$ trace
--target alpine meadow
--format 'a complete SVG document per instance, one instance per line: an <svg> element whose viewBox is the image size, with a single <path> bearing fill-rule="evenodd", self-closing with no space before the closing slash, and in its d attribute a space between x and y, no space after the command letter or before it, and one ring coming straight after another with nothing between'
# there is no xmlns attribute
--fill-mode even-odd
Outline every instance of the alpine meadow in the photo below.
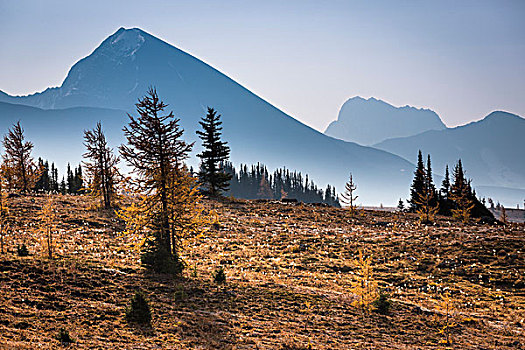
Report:
<svg viewBox="0 0 525 350"><path fill-rule="evenodd" d="M525 157L523 153L525 76L522 61L525 50L525 6L521 1L433 2L372 1L208 2L157 1L69 2L30 0L26 2L0 2L3 38L0 66L0 349L513 349L525 348Z"/></svg>

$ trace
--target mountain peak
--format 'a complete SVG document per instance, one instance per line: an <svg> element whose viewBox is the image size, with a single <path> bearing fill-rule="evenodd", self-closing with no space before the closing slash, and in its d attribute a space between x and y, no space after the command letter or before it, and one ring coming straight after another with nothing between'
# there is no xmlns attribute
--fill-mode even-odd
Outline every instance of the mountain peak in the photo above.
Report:
<svg viewBox="0 0 525 350"><path fill-rule="evenodd" d="M110 36L96 49L94 53L101 52L107 54L110 50L114 55L123 56L132 56L141 48L145 41L146 33L141 30L137 28L126 29L121 26L114 34Z"/></svg>
<svg viewBox="0 0 525 350"><path fill-rule="evenodd" d="M501 120L514 119L518 118L519 119L524 119L519 116L515 114L503 111L494 111L487 115L483 120Z"/></svg>
<svg viewBox="0 0 525 350"><path fill-rule="evenodd" d="M347 141L351 141L366 145L371 145L382 141L387 138L408 136L429 130L440 130L446 127L436 113L427 109L420 109L410 106L396 107L382 100L371 97L367 99L359 96L355 96L347 100L341 108L337 120L332 122L325 131L327 135Z"/></svg>

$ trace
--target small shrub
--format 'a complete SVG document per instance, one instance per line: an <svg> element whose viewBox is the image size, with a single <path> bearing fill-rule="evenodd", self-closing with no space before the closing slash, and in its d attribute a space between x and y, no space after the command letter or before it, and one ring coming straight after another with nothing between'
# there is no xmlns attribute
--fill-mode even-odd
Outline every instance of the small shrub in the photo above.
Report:
<svg viewBox="0 0 525 350"><path fill-rule="evenodd" d="M176 302L179 302L185 300L187 296L182 285L178 285L174 293L174 298Z"/></svg>
<svg viewBox="0 0 525 350"><path fill-rule="evenodd" d="M141 255L141 263L149 270L158 273L170 274L177 276L181 275L184 267L183 263L179 257L170 253L163 244L158 243L158 239L153 241L147 242Z"/></svg>
<svg viewBox="0 0 525 350"><path fill-rule="evenodd" d="M70 344L75 342L73 338L72 339L68 331L68 330L63 327L62 328L61 327L57 336L57 340L64 344Z"/></svg>
<svg viewBox="0 0 525 350"><path fill-rule="evenodd" d="M392 303L387 294L381 291L378 298L373 302L373 305L376 311L381 314L388 314L390 310L391 304Z"/></svg>
<svg viewBox="0 0 525 350"><path fill-rule="evenodd" d="M151 321L151 312L148 300L146 298L143 292L138 290L131 299L130 305L126 310L126 318L128 322L136 323L143 325L150 325Z"/></svg>
<svg viewBox="0 0 525 350"><path fill-rule="evenodd" d="M357 268L355 280L351 282L351 287L350 292L356 296L356 298L351 305L361 308L367 316L373 308L374 301L379 297L377 281L374 279L373 274L372 258L370 256L365 258L362 250L359 250L359 257L353 261L353 265Z"/></svg>
<svg viewBox="0 0 525 350"><path fill-rule="evenodd" d="M226 276L223 268L221 267L220 267L214 272L213 277L214 281L218 284L222 284L226 282Z"/></svg>
<svg viewBox="0 0 525 350"><path fill-rule="evenodd" d="M29 254L29 252L25 244L22 244L17 246L17 252L18 256L23 257L28 256Z"/></svg>

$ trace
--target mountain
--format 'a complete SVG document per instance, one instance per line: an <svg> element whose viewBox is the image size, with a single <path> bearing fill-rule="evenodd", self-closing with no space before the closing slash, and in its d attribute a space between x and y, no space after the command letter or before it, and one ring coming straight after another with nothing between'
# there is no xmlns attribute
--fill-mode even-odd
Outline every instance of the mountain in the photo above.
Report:
<svg viewBox="0 0 525 350"><path fill-rule="evenodd" d="M318 184L332 183L341 191L351 171L358 186L359 200L367 204L396 204L398 198L406 196L411 178L413 165L402 158L383 151L331 138L308 127L273 106L207 64L139 29L120 29L109 37L87 57L77 62L71 69L62 85L33 95L16 97L0 94L0 101L8 102L0 105L0 118L3 124L22 118L29 136L46 140L61 137L60 145L42 143L55 151L49 157L52 161L62 153L66 147L75 149L77 156L69 155L71 163L80 160L81 153L76 147L82 146L81 131L85 124L93 124L101 119L111 141L118 142L122 139L121 130L126 112L134 113L134 104L147 90L149 86L155 86L160 96L181 120L186 139L195 141L198 121L205 114L207 106L213 107L222 114L224 138L232 148L231 159L235 164L261 162L272 168L284 166L307 173ZM30 130L30 120L37 120L54 126L41 131ZM34 107L30 113L27 109L14 111L16 104ZM24 112L34 116L25 122ZM35 152L42 146L35 141ZM196 158L192 156L192 163L196 165ZM60 124L65 119L72 123ZM199 151L198 142L194 153ZM104 109L85 109L95 107Z"/></svg>
<svg viewBox="0 0 525 350"><path fill-rule="evenodd" d="M525 158L523 140L525 133L525 119L511 113L496 111L491 113L482 120L450 129L429 131L409 137L388 139L373 146L388 151L408 159L415 159L419 148L425 153L430 153L432 158L435 172L442 173L446 163L451 167L461 158L468 177L472 178L475 186L489 186L494 196L495 187L507 187L506 192L512 189L525 189Z"/></svg>
<svg viewBox="0 0 525 350"><path fill-rule="evenodd" d="M63 171L69 161L75 166L81 161L81 157L85 150L83 143L83 131L94 127L97 121L103 120L106 131L110 138L112 147L116 146L124 141L124 135L120 132L127 119L126 113L120 110L91 107L75 107L64 109L45 110L29 106L0 102L0 129L4 133L18 120L24 128L26 139L34 143L33 155L54 162Z"/></svg>
<svg viewBox="0 0 525 350"><path fill-rule="evenodd" d="M371 145L382 141L389 138L411 136L429 130L441 130L447 128L436 113L427 109L418 109L410 106L400 107L395 107L383 101L373 98L365 99L357 96L347 100L340 109L338 119L329 124L324 134L343 140L354 142L364 145Z"/></svg>

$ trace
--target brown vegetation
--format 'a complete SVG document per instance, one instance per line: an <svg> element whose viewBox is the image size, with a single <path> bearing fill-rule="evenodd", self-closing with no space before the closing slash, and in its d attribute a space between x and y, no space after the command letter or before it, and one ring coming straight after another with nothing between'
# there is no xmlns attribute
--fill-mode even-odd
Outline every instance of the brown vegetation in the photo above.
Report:
<svg viewBox="0 0 525 350"><path fill-rule="evenodd" d="M7 253L0 255L0 348L58 348L65 333L74 340L73 348L109 348L138 349L161 348L246 349L251 348L304 349L310 346L314 349L430 349L446 347L460 349L518 349L523 347L525 267L523 252L525 237L523 225L507 224L504 231L501 226L463 225L438 216L432 226L421 226L416 214L358 211L351 218L347 210L307 205L242 201L224 202L204 202L207 212L216 213L217 219L204 236L190 242L181 255L189 266L181 280L146 273L140 262L134 235L120 235L124 228L114 216L95 209L91 197L58 195L53 198L56 210L54 259L48 259L45 232L32 229L39 226L38 216L48 199L44 196L8 198L13 228L5 241ZM361 250L367 253L361 259L369 259L373 281L391 297L392 304L388 313L382 314L371 309L369 315L353 305L356 297L351 291L359 272L354 262ZM125 316L130 300L138 289L142 290L150 304L152 315L151 327L129 324ZM225 283L217 285L212 275L221 266L227 274ZM30 256L18 258L15 247L24 242L29 249Z"/></svg>

